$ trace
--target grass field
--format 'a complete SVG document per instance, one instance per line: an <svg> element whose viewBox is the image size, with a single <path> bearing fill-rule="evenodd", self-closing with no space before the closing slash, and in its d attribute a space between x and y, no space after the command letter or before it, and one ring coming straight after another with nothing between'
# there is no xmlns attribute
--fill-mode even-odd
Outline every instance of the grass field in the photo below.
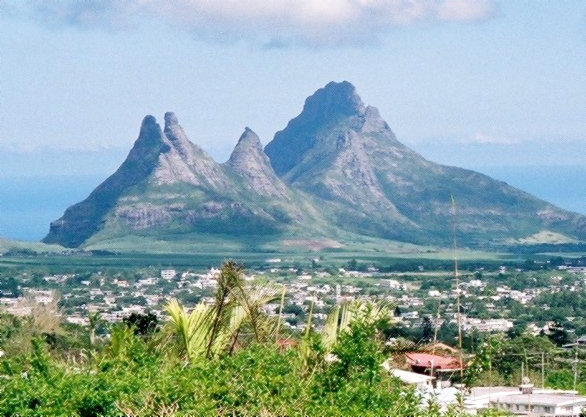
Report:
<svg viewBox="0 0 586 417"><path fill-rule="evenodd" d="M97 243L88 246L84 249L91 252L64 252L64 248L54 245L46 245L36 242L0 241L0 270L32 268L56 273L61 272L103 269L124 270L149 267L186 269L215 267L227 259L233 259L250 268L281 266L306 268L316 263L325 267L340 267L355 259L359 264L383 268L412 266L416 264L438 266L443 270L453 263L453 250L449 248L429 247L346 234L337 236L333 239L319 239L308 236L297 236L279 241L264 240L257 238L218 236L184 236L182 240L165 241L130 236L123 239ZM459 248L457 255L460 264L470 267L475 264L522 263L530 257L534 259L548 259L552 257L551 253L529 255L478 251ZM582 254L562 254L568 257L581 256Z"/></svg>
<svg viewBox="0 0 586 417"><path fill-rule="evenodd" d="M340 267L355 259L359 264L383 267L413 263L450 265L453 261L451 252L422 253L409 256L405 254L377 253L342 250L344 251L326 252L301 251L285 253L268 253L220 251L192 253L147 253L133 252L99 255L79 254L62 255L54 254L7 256L0 257L0 270L13 269L38 269L52 273L89 271L101 269L126 270L151 267L158 269L170 268L183 269L196 269L216 267L227 259L233 259L244 264L248 268L279 266L309 268L313 261L322 266ZM519 260L513 256L478 252L465 252L459 253L460 263L487 263L512 262ZM277 258L281 262L274 262Z"/></svg>

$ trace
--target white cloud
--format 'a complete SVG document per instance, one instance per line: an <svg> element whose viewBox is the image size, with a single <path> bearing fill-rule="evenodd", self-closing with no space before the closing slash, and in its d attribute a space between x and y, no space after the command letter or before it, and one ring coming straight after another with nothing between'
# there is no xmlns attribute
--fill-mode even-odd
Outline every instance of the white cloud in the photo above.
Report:
<svg viewBox="0 0 586 417"><path fill-rule="evenodd" d="M120 152L124 147L104 143L93 142L72 144L57 143L49 144L35 145L30 142L17 143L11 142L0 143L0 153L7 154L15 154L19 155L34 154L42 154L85 153L89 154L115 152Z"/></svg>
<svg viewBox="0 0 586 417"><path fill-rule="evenodd" d="M486 134L482 132L477 132L472 135L466 140L463 141L468 143L487 144L510 144L519 143L520 140L498 135L492 135Z"/></svg>
<svg viewBox="0 0 586 417"><path fill-rule="evenodd" d="M32 17L50 25L70 25L84 27L105 27L110 29L133 25L140 17L153 18L184 27L203 37L218 40L237 40L244 39L267 44L282 45L294 43L315 46L335 46L375 40L379 35L394 28L422 22L472 22L485 20L494 15L496 9L495 0L245 0L66 0L58 1L36 0L5 0L6 14Z"/></svg>
<svg viewBox="0 0 586 417"><path fill-rule="evenodd" d="M496 9L495 4L489 1L452 0L447 0L439 3L437 10L437 14L440 19L448 21L469 21L482 20L494 14Z"/></svg>

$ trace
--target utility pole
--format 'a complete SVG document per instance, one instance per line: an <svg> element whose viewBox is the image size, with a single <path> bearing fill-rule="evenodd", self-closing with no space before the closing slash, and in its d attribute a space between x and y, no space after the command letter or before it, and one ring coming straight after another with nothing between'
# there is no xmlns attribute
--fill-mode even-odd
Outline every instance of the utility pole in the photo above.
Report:
<svg viewBox="0 0 586 417"><path fill-rule="evenodd" d="M456 204L452 195L451 197L453 240L454 271L454 275L456 288L457 320L458 328L459 354L460 376L462 381L463 377L462 336L461 320L460 303L460 290L458 268L457 248L456 231Z"/></svg>
<svg viewBox="0 0 586 417"><path fill-rule="evenodd" d="M545 352L541 352L541 369L542 385L542 389L546 388L545 387L545 363L544 359L545 355Z"/></svg>
<svg viewBox="0 0 586 417"><path fill-rule="evenodd" d="M577 380L578 374L578 351L576 348L575 352L574 369L574 377L573 390L576 391Z"/></svg>

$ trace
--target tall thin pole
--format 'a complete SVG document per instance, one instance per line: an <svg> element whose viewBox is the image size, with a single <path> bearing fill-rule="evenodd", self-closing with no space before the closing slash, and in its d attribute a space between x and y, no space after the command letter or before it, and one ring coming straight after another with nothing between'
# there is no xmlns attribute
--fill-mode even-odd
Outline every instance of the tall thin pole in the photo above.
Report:
<svg viewBox="0 0 586 417"><path fill-rule="evenodd" d="M432 354L435 355L435 353L437 342L438 328L438 324L440 317L441 298L441 294L438 303L438 307L436 315L436 317L434 325L434 336L433 343Z"/></svg>
<svg viewBox="0 0 586 417"><path fill-rule="evenodd" d="M541 367L542 389L546 388L545 387L545 360L544 362L545 353L543 352L541 352Z"/></svg>
<svg viewBox="0 0 586 417"><path fill-rule="evenodd" d="M459 353L460 375L462 381L463 378L463 373L462 332L461 323L460 300L460 290L458 268L457 248L456 231L456 204L453 195L451 195L452 228L453 236L453 245L454 267L454 275L456 287L456 294L457 316L458 331Z"/></svg>
<svg viewBox="0 0 586 417"><path fill-rule="evenodd" d="M574 369L574 377L573 390L576 391L577 380L578 374L578 351L576 348L575 352Z"/></svg>

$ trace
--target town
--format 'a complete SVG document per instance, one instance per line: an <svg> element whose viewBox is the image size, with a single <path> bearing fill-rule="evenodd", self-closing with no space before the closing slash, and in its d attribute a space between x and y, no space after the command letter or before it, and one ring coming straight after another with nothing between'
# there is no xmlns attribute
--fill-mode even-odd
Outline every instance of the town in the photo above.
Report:
<svg viewBox="0 0 586 417"><path fill-rule="evenodd" d="M383 304L392 311L391 326L382 330L390 358L385 364L391 374L408 384L416 386L425 399L432 395L444 409L457 401L459 382L475 383L466 398L465 408L471 415L490 406L523 415L578 415L586 402L586 387L579 376L584 368L586 341L586 267L584 258L564 259L558 257L543 261L501 265L490 263L451 271L449 262L441 266L422 264L397 268L383 267L352 260L343 265L328 265L323 258L310 259L304 264L285 259L269 258L261 265L243 270L243 280L248 285L272 285L279 288L282 295L263 305L264 314L282 321L284 345L294 344L307 330L307 322L315 332L323 331L328 316L336 306L359 301ZM46 273L32 269L6 270L0 274L0 313L24 318L35 316L56 316L68 326L88 328L97 317L104 326L96 329L98 338L109 338L108 326L135 317L150 315L161 323L167 320L166 307L173 298L190 310L199 303L214 306L220 271L219 266L208 268L157 268L153 267L118 270L102 267L94 271ZM483 345L497 346L490 359L494 364L494 371L488 378L485 370L478 373L473 381L469 376L483 354ZM517 395L531 391L531 397Z"/></svg>
<svg viewBox="0 0 586 417"><path fill-rule="evenodd" d="M345 268L319 268L318 259L312 260L314 268L280 267L281 259L267 259L267 266L259 270L246 270L245 280L252 282L273 282L283 285L286 295L284 309L281 315L289 329L302 331L310 304L314 306L314 318L321 323L333 305L356 299L384 300L395 307L395 324L405 330L422 328L423 322L430 321L433 328L445 328L457 324L455 301L459 294L461 301L461 327L464 332L508 332L516 328L536 334L549 331L556 321L563 323L566 328L568 341L579 338L586 330L586 322L579 314L563 311L579 307L574 303L560 308L556 303L556 298L582 294L586 288L586 266L556 265L545 270L499 267L491 271L482 267L473 271L459 271L460 285L455 289L453 271L426 271L422 265L414 272L382 272L372 265L352 270L352 262ZM120 321L131 313L147 313L162 314L165 304L174 297L188 306L201 301L212 304L219 270L213 267L205 270L154 269L116 272L70 273L48 275L26 272L16 276L5 271L0 278L1 304L4 311L17 316L29 315L34 303L57 303L66 321L73 324L88 325L88 313L99 312L103 320L110 322ZM265 306L267 315L278 315L279 303L270 303Z"/></svg>

